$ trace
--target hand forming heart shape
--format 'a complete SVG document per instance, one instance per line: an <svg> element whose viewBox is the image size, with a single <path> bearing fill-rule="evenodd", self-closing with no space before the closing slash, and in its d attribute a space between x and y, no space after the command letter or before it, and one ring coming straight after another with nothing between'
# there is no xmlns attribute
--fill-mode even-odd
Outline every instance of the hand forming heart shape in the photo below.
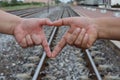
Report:
<svg viewBox="0 0 120 80"><path fill-rule="evenodd" d="M15 37L18 42L22 47L26 47L36 45L40 45L41 43L43 47L46 52L48 57L56 57L59 52L63 49L66 44L75 45L77 47L82 48L86 48L90 47L95 40L96 40L97 36L97 29L96 31L94 23L90 24L91 23L90 19L86 18L74 17L70 17L72 18L66 18L53 22L52 22L48 19L37 19L33 18L29 19L23 19L20 23L20 24L14 27L14 33ZM45 36L43 29L43 25L54 26L61 26L65 25L70 26L70 29L68 30L52 52L51 52L46 39ZM89 37L88 35L89 33Z"/></svg>
<svg viewBox="0 0 120 80"><path fill-rule="evenodd" d="M54 22L53 23L54 26L61 26L65 25L66 26L70 26L70 28L64 35L53 51L52 54L51 58L52 56L53 58L57 56L58 54L65 46L67 44L78 47L79 48L85 48L83 49L88 48L91 46L92 46L92 45L98 37L98 31L96 27L98 26L92 21L94 20L84 17L71 17L69 18L64 18Z"/></svg>

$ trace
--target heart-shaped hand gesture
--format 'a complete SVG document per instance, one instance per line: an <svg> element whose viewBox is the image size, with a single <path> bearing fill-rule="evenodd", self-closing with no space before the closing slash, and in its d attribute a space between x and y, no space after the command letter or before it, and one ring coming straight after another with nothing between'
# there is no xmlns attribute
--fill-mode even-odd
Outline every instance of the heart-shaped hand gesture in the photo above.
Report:
<svg viewBox="0 0 120 80"><path fill-rule="evenodd" d="M27 19L21 18L17 16L11 14L5 13L6 12L0 10L0 33L9 34L13 34L18 42L22 47L26 47L36 45L40 45L41 43L46 52L48 57L56 57L57 55L63 48L66 44L72 45L81 48L88 48L94 43L97 38L102 39L109 39L120 40L119 34L120 26L120 18L95 18L77 17L66 18L53 22L52 22L48 19L35 19L37 18ZM51 54L51 52L46 39L43 29L43 25L54 26L61 26L65 25L70 26L70 29L68 30L60 41L55 48Z"/></svg>
<svg viewBox="0 0 120 80"><path fill-rule="evenodd" d="M98 33L96 28L97 26L92 22L90 21L93 21L88 18L76 17L72 17L70 18L66 18L53 22L52 22L48 19L34 19L36 18L30 19L23 19L23 21L21 21L21 22L18 26L14 28L14 33L15 37L18 42L22 47L26 47L36 45L40 45L41 43L46 52L48 57L56 57L61 50L63 49L66 44L74 45L75 46L81 48L86 48L90 47L93 43L98 37ZM55 48L51 54L51 52L45 36L43 29L43 25L54 26L61 26L65 25L70 26L70 29L68 30L60 41Z"/></svg>

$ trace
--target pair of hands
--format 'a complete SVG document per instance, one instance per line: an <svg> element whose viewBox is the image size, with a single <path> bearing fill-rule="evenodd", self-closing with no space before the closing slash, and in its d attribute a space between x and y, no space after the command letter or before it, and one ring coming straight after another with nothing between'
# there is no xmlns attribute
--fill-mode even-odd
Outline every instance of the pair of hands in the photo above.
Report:
<svg viewBox="0 0 120 80"><path fill-rule="evenodd" d="M89 19L91 18L81 17L72 17L70 18L64 18L57 21L52 22L48 19L34 19L36 18L28 19L23 19L21 22L21 23L14 27L14 34L17 41L21 46L25 48L26 47L36 45L40 45L41 43L43 47L46 52L48 57L56 57L59 52L63 49L66 44L67 44L78 47L79 48L89 48L94 42L98 37L98 32L96 28L97 26L94 21L95 20ZM65 25L66 26L70 26L70 28L65 34L57 45L52 53L51 52L48 44L44 33L43 28L44 25L53 26L61 26Z"/></svg>

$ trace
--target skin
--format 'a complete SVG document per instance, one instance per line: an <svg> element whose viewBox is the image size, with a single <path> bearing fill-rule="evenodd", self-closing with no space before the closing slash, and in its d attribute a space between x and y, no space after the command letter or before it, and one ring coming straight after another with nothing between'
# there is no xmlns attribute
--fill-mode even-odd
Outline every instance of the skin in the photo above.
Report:
<svg viewBox="0 0 120 80"><path fill-rule="evenodd" d="M95 18L79 17L73 17L69 18L64 18L54 22L53 23L54 26L61 26L65 25L66 26L70 26L69 30L66 32L60 41L57 45L52 53L51 57L53 58L57 56L59 53L66 45L67 44L78 47L78 48L82 48L85 49L91 47L94 42L98 39L107 39L120 40L120 35L119 37L120 31L120 18L114 18L110 17L102 18Z"/></svg>
<svg viewBox="0 0 120 80"><path fill-rule="evenodd" d="M10 14L0 10L0 33L12 35L14 35L18 43L24 48L29 47L35 45L41 45L41 43L43 47L46 52L48 57L52 56L51 55L51 52L46 39L43 29L43 25L47 25L51 26L52 22L48 19L39 19L31 18L27 19L21 18L17 16Z"/></svg>

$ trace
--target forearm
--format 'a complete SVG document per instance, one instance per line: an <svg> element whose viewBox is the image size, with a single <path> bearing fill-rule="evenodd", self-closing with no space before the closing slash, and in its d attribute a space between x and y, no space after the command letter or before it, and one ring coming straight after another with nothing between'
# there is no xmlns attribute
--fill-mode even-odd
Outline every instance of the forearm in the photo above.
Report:
<svg viewBox="0 0 120 80"><path fill-rule="evenodd" d="M19 17L5 12L0 10L0 33L9 34L13 34L14 28L16 26L21 22L22 18Z"/></svg>
<svg viewBox="0 0 120 80"><path fill-rule="evenodd" d="M120 18L98 18L94 20L96 21L95 22L98 26L97 25L98 32L98 36L99 34L98 38L101 39L107 39L120 40Z"/></svg>

